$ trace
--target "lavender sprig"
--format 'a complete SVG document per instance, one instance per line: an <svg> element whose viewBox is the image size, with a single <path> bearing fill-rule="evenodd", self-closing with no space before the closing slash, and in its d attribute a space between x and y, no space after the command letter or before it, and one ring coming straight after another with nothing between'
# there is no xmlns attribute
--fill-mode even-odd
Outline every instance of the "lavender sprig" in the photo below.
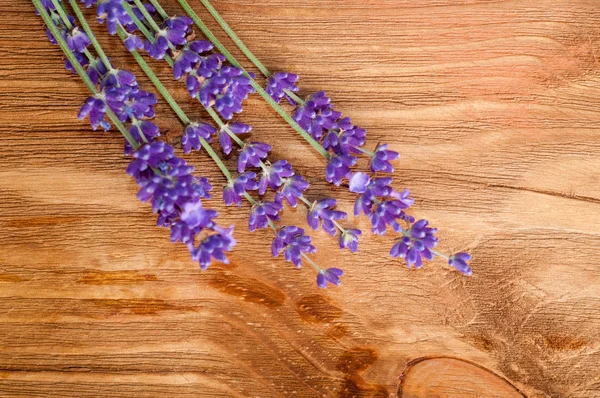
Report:
<svg viewBox="0 0 600 398"><path fill-rule="evenodd" d="M227 263L226 251L230 251L235 244L232 234L232 227L225 229L217 225L213 220L217 215L215 211L204 208L200 199L209 197L210 185L205 178L197 178L191 174L194 169L183 160L174 156L173 147L161 142L155 142L144 135L143 128L139 130L137 137L128 130L123 123L139 121L138 117L148 118L155 116L152 109L153 101L147 101L149 95L140 91L133 75L128 72L114 69L110 63L105 63L106 73L95 83L86 73L76 53L84 53L91 59L91 54L86 48L91 43L98 50L99 46L84 20L82 23L90 42L79 47L65 37L66 33L60 29L61 22L72 31L76 30L73 17L68 16L57 0L44 4L39 0L33 0L35 8L46 24L50 32L51 42L58 44L73 68L83 81L93 95L93 101L87 100L84 105L84 113L89 114L95 113L93 124L107 115L125 138L128 145L135 151L133 159L126 172L133 176L140 187L138 198L143 201L149 201L158 217L158 225L171 229L171 240L184 242L192 254L192 258L200 263L201 268L206 268L214 259ZM121 93L110 100L104 94L110 90L117 90ZM144 106L135 105L141 97ZM58 10L62 10L55 19L52 15Z"/></svg>
<svg viewBox="0 0 600 398"><path fill-rule="evenodd" d="M378 145L373 152L363 148L365 141L365 131L352 125L350 119L342 117L341 113L334 110L328 97L322 92L314 94L305 101L296 96L297 86L297 76L289 73L281 72L273 74L255 57L207 0L200 0L223 29L242 51L268 79L267 90L263 90L252 78L251 85L288 123L297 132L327 160L326 177L328 182L339 185L345 180L351 180L353 174L351 170L356 162L357 154L364 154L370 157L370 168L372 173L381 172L392 173L393 169L391 162L400 156L397 152L389 150L387 144ZM370 205L375 210L369 213L374 233L385 234L385 225L390 225L397 231L403 231L396 226L398 219L412 224L415 220L404 213L404 209L394 206L400 193L390 192L392 196L386 195ZM188 4L186 0L178 0L181 6L202 31L227 59L231 64L243 70L241 66L219 41ZM471 270L467 263L471 258L463 252L452 256L443 255L451 266L463 273L469 275ZM279 103L284 97L297 105L293 119L280 107ZM409 267L417 263L412 261L406 261ZM357 199L357 203L362 203L362 196ZM151 0L152 4L157 4L158 0ZM393 248L391 254L396 254ZM437 251L431 254L439 255ZM408 260L413 260L412 255Z"/></svg>

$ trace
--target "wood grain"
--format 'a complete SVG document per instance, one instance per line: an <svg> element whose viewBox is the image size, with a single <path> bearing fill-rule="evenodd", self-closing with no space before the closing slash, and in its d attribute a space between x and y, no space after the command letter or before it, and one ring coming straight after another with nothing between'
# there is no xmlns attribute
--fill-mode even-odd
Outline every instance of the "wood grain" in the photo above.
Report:
<svg viewBox="0 0 600 398"><path fill-rule="evenodd" d="M440 230L442 249L472 251L474 276L466 279L437 261L415 273L386 256L391 237L364 237L359 254L341 253L329 236L314 233L320 264L345 268L344 286L320 292L309 269L297 270L268 253L269 232L247 233L247 208L225 208L216 198L210 204L221 211L221 224L235 223L239 242L228 266L217 265L202 273L189 260L185 248L170 244L166 231L156 228L148 207L137 202L134 182L123 173L127 164L117 133L94 132L75 116L86 95L84 85L63 69L61 51L47 42L41 21L28 1L0 0L0 39L3 51L0 67L0 396L15 397L75 396L80 397L244 397L384 397L392 396L444 397L455 396L600 397L600 79L600 8L596 0L493 1L471 0L301 0L220 0L214 4L268 68L299 73L303 95L322 89L332 96L338 109L369 131L369 146L383 140L402 153L395 179L398 188L410 187L416 199L415 215L428 217ZM314 184L310 194L318 197L333 191L347 211L352 206L350 193L329 187L322 179L323 161L257 97L249 99L243 120L253 125L256 139L275 144L273 159L287 159ZM161 62L153 62L187 112L196 117L205 116ZM136 70L143 86L151 88L116 40L94 26L116 64ZM176 144L181 129L163 101L157 106L158 121L168 140ZM215 184L217 197L224 180L203 153L189 158ZM302 212L289 211L284 222L301 222ZM175 1L163 1L169 11L178 12ZM191 3L209 21L197 1Z"/></svg>

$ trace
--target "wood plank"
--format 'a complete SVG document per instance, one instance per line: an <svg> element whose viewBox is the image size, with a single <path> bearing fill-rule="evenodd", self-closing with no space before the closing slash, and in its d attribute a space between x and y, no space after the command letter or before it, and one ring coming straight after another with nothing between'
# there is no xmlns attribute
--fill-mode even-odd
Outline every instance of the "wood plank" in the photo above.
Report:
<svg viewBox="0 0 600 398"><path fill-rule="evenodd" d="M300 270L270 256L268 231L249 233L246 228L248 207L226 208L219 199L223 178L204 153L187 157L215 186L214 206L223 225L235 224L238 243L227 266L217 264L204 273L191 263L185 248L171 244L146 205L137 202L135 183L124 173L128 160L122 156L119 134L93 131L75 116L86 95L85 87L64 69L59 48L50 45L30 3L0 0L0 40L3 44L0 77L0 396L154 397L167 396L237 397L293 396L298 397L448 397L459 396L596 397L600 395L600 117L600 9L596 0L461 0L392 0L214 1L215 6L268 68L300 73L302 96L323 89L332 97L336 107L369 132L368 146L384 140L401 153L395 176L396 188L409 187L416 199L415 216L428 218L440 231L442 250L469 250L473 255L474 276L466 279L438 260L415 272L387 256L392 238L366 235L358 255L339 251L336 241L321 232L313 234L319 263L345 269L343 287L319 291L309 268ZM344 210L351 210L353 197L343 188L332 188L323 181L323 161L257 96L252 96L241 119L253 125L255 139L274 144L273 159L287 159L311 182L310 197L336 196ZM135 71L143 87L152 88L115 38L93 24L115 64ZM188 113L195 118L207 117L161 62L151 62ZM181 129L173 113L160 100L156 118L168 141L176 145ZM283 222L304 225L302 211L287 211ZM163 0L168 12L179 12L176 0ZM348 221L367 231L367 222L362 218ZM210 22L197 0L191 4Z"/></svg>

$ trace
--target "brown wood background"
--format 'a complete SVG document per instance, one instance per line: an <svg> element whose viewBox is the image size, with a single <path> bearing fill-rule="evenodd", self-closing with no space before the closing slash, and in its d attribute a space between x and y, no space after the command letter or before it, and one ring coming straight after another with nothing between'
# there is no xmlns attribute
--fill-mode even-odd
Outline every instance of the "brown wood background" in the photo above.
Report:
<svg viewBox="0 0 600 398"><path fill-rule="evenodd" d="M355 397L600 397L600 91L600 3L596 0L479 1L475 0L264 0L221 0L213 3L269 68L300 73L303 95L323 88L333 97L338 109L369 131L369 145L385 140L402 153L395 176L397 188L411 187L416 200L415 215L428 217L441 231L441 249L472 251L474 277L463 277L438 260L415 272L386 256L391 237L365 237L359 254L342 253L330 237L314 232L320 264L345 268L343 287L317 290L312 269L298 270L269 254L270 232L247 233L247 208L225 208L218 199L211 201L223 224L236 223L238 241L229 266L217 265L202 273L190 260L184 247L171 244L146 205L137 202L135 183L126 175L119 134L96 132L75 116L87 94L83 85L63 69L61 52L47 42L42 24L29 1L0 0L0 244L0 395L31 397L61 396L94 397L242 396ZM313 184L313 198L332 192L349 211L352 197L345 189L331 189L322 179L323 161L257 96L252 97L241 120L254 124L256 138L275 144L273 159L289 159ZM190 115L204 117L197 103L187 98L183 85L172 81L164 63L153 62ZM117 65L137 70L117 40L93 24ZM180 132L174 116L161 101L157 121L175 143ZM190 158L215 185L218 198L223 178L202 153ZM286 221L301 222L302 213L287 212ZM179 11L174 0L164 1L168 10ZM210 20L197 1L192 1L201 15Z"/></svg>

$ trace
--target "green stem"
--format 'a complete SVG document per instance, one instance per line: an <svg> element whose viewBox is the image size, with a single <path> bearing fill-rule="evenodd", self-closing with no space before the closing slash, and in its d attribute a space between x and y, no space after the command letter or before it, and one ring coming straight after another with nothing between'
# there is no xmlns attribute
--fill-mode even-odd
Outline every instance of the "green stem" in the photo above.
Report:
<svg viewBox="0 0 600 398"><path fill-rule="evenodd" d="M77 3L76 0L69 0L69 3L74 11L77 18L83 29L91 41L92 45L107 69L109 71L113 69L111 64L108 58L101 47Z"/></svg>
<svg viewBox="0 0 600 398"><path fill-rule="evenodd" d="M210 3L208 0L200 0L203 5L217 22L221 27L228 35L231 39L251 62L259 69L264 76L268 78L271 74L269 71L248 48L227 23L220 15L214 7Z"/></svg>
<svg viewBox="0 0 600 398"><path fill-rule="evenodd" d="M309 257L304 253L302 253L302 255L317 271L318 272L324 271Z"/></svg>
<svg viewBox="0 0 600 398"><path fill-rule="evenodd" d="M81 79L92 94L99 94L95 86L88 76L83 68L77 60L58 30L40 0L32 0L35 7L56 40L61 49L72 65ZM125 127L111 110L107 108L106 112L110 119L133 148L137 149L140 145L133 138Z"/></svg>
<svg viewBox="0 0 600 398"><path fill-rule="evenodd" d="M252 86L275 111L299 134L316 150L325 158L329 159L330 155L318 142L298 125L292 117L285 112L265 91L245 70L233 56L220 42L208 27L202 21L190 6L186 0L178 0L181 6L192 19L198 27L203 33L227 59L232 65L243 71L244 76L248 78Z"/></svg>
<svg viewBox="0 0 600 398"><path fill-rule="evenodd" d="M446 259L447 260L451 259L449 258L451 257L447 255L436 250L434 250L430 249L431 252L441 257Z"/></svg>
<svg viewBox="0 0 600 398"><path fill-rule="evenodd" d="M144 17L155 31L158 32L161 30L157 23L155 22L153 18L150 14L146 9L143 4L140 0L134 0L134 3L140 11Z"/></svg>
<svg viewBox="0 0 600 398"><path fill-rule="evenodd" d="M160 16L164 19L168 19L169 17L165 10L162 7L158 2L157 0L150 0L150 4L154 7Z"/></svg>
<svg viewBox="0 0 600 398"><path fill-rule="evenodd" d="M357 149L361 152L368 155L368 156L373 157L375 156L375 153L371 151L364 149L360 147L354 147Z"/></svg>

